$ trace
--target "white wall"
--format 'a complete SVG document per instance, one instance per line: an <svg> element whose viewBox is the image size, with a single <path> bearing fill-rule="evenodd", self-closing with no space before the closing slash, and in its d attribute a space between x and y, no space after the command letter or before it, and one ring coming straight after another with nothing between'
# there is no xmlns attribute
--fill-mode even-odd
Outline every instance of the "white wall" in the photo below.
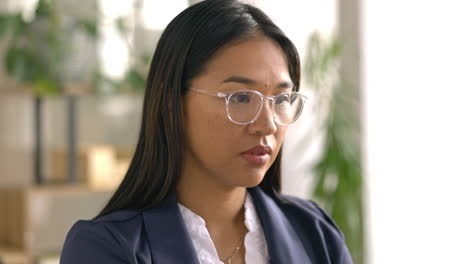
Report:
<svg viewBox="0 0 468 264"><path fill-rule="evenodd" d="M447 0L426 1L422 0L399 0L387 1L369 0L364 2L363 13L364 73L363 78L366 104L364 110L366 145L366 170L368 186L370 244L371 252L370 263L378 264L395 263L468 263L466 256L468 231L468 124L467 120L468 106L468 30L467 1Z"/></svg>

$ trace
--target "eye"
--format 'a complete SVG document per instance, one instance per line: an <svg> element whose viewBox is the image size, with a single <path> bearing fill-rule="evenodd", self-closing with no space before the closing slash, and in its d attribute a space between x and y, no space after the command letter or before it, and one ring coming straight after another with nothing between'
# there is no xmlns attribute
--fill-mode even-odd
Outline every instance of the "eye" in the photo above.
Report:
<svg viewBox="0 0 468 264"><path fill-rule="evenodd" d="M290 94L281 94L277 96L275 102L277 105L288 104L290 103Z"/></svg>
<svg viewBox="0 0 468 264"><path fill-rule="evenodd" d="M230 102L234 103L245 104L250 102L251 100L251 94L247 92L236 92L238 93L233 93L230 98Z"/></svg>

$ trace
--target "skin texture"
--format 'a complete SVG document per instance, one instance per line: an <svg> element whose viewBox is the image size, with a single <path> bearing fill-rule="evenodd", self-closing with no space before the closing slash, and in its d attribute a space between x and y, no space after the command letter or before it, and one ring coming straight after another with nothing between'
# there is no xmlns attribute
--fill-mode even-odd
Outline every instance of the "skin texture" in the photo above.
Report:
<svg viewBox="0 0 468 264"><path fill-rule="evenodd" d="M259 184L279 152L288 126L280 126L274 122L270 103L265 104L257 120L250 125L237 125L227 119L224 99L196 92L188 92L183 101L184 111L184 125L188 147L185 155L182 176L177 186L178 201L206 220L208 230L221 258L228 257L234 249L247 230L244 224L243 205L245 198L246 187L252 187ZM280 47L268 37L258 34L246 40L233 42L220 49L206 65L203 73L192 80L190 88L226 92L247 89L257 90L268 97L292 89L286 58ZM268 145L273 149L270 158L265 165L250 165L240 154L258 145ZM253 83L223 82L233 76L237 76L250 79ZM232 263L241 263L246 250L242 248Z"/></svg>

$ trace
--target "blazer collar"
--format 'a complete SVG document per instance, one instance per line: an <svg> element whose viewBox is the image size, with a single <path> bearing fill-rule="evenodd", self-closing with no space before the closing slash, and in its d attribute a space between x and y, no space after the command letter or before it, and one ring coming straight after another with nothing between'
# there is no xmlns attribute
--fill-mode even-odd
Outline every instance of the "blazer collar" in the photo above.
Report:
<svg viewBox="0 0 468 264"><path fill-rule="evenodd" d="M143 212L144 225L146 230L149 242L153 263L190 263L199 264L197 255L191 240L191 238L178 207L175 192L172 192L156 207ZM269 253L270 263L297 263L306 264L309 259L301 241L296 232L284 213L273 199L262 191L260 187L248 188L251 195L258 215L261 221L267 243Z"/></svg>
<svg viewBox="0 0 468 264"><path fill-rule="evenodd" d="M197 255L196 253L189 234L177 204L175 192L172 192L156 207L143 212L144 225L147 233L151 253L152 263L188 263L199 264Z"/></svg>
<svg viewBox="0 0 468 264"><path fill-rule="evenodd" d="M302 243L295 230L284 213L273 199L273 198L264 193L260 187L256 187L248 189L252 197L259 217L262 225L267 243L270 260L270 263L298 263L305 264L310 263L308 255Z"/></svg>

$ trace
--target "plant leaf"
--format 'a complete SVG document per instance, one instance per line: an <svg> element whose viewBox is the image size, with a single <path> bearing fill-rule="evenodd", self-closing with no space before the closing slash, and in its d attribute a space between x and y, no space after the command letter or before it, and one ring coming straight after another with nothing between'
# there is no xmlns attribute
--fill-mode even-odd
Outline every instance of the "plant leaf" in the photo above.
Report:
<svg viewBox="0 0 468 264"><path fill-rule="evenodd" d="M82 19L83 20L79 20L78 23L79 27L89 36L94 39L97 39L99 33L98 30L97 22L96 20Z"/></svg>
<svg viewBox="0 0 468 264"><path fill-rule="evenodd" d="M36 17L47 17L51 15L52 12L53 14L52 7L53 9L52 4L50 0L39 0L36 7L35 13Z"/></svg>
<svg viewBox="0 0 468 264"><path fill-rule="evenodd" d="M8 26L13 33L13 37L17 38L20 37L26 33L29 24L23 20L21 13L16 13L18 14L11 15L9 20L8 21Z"/></svg>
<svg viewBox="0 0 468 264"><path fill-rule="evenodd" d="M39 96L47 95L55 95L60 94L60 90L58 84L45 76L43 76L34 82L34 93Z"/></svg>
<svg viewBox="0 0 468 264"><path fill-rule="evenodd" d="M126 18L122 16L120 17L119 17L115 20L115 24L117 29L119 33L123 35L127 35L129 31L128 27L126 23Z"/></svg>
<svg viewBox="0 0 468 264"><path fill-rule="evenodd" d="M2 38L5 33L9 30L10 25L11 15L7 14L1 14L0 17L0 38Z"/></svg>
<svg viewBox="0 0 468 264"><path fill-rule="evenodd" d="M125 82L129 85L131 89L137 91L141 91L145 89L145 80L141 74L134 68L131 68L127 73L125 78Z"/></svg>

